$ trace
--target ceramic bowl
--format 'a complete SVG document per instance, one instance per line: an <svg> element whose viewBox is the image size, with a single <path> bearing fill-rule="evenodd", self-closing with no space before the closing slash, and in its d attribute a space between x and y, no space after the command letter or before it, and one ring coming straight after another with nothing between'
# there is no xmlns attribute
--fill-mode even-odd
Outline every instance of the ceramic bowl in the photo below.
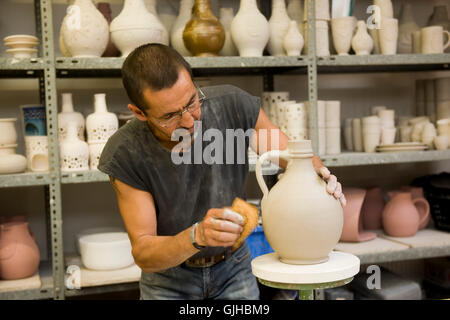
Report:
<svg viewBox="0 0 450 320"><path fill-rule="evenodd" d="M100 227L96 228L91 228L83 230L75 235L75 246L78 253L79 254L81 254L79 243L79 239L84 236L95 234L103 233L118 232L123 232L125 231L121 228L115 227Z"/></svg>
<svg viewBox="0 0 450 320"><path fill-rule="evenodd" d="M0 155L0 174L11 174L24 172L26 168L27 164L27 160L24 156L17 154L2 154L4 155Z"/></svg>
<svg viewBox="0 0 450 320"><path fill-rule="evenodd" d="M86 268L94 270L110 270L121 269L130 266L134 262L131 251L132 249L130 241L126 232L110 232L106 233L100 233L85 235L79 238L79 243L82 262Z"/></svg>
<svg viewBox="0 0 450 320"><path fill-rule="evenodd" d="M39 43L39 39L38 38L34 36L28 35L18 34L20 35L12 35L8 36L3 39L5 44L12 42L19 42L23 41Z"/></svg>
<svg viewBox="0 0 450 320"><path fill-rule="evenodd" d="M14 58L21 59L27 58L31 58L35 52L36 54L38 50L37 49L27 48L16 48L14 49L7 49L6 52L12 54Z"/></svg>
<svg viewBox="0 0 450 320"><path fill-rule="evenodd" d="M13 49L33 48L39 44L37 42L27 41L18 41L16 42L9 42L5 43L6 46Z"/></svg>

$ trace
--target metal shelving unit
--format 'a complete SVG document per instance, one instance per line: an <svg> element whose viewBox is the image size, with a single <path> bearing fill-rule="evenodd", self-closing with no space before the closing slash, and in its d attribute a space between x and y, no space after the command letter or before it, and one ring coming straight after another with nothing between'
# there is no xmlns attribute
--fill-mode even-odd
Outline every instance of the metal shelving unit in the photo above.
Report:
<svg viewBox="0 0 450 320"><path fill-rule="evenodd" d="M119 77L124 58L67 58L55 57L52 8L52 0L34 0L36 23L36 32L41 42L39 58L25 59L0 58L0 78L38 78L41 101L47 107L47 128L49 140L49 151L50 171L45 173L28 173L0 176L0 188L35 186L44 186L46 198L49 263L41 264L40 271L42 285L40 289L12 291L0 294L0 299L44 299L48 298L61 299L65 297L133 289L137 288L137 283L117 284L73 290L66 289L64 282L65 269L64 264L62 219L61 188L62 184L108 182L108 176L98 171L86 171L70 173L61 173L59 169L59 157L57 127L57 97L56 78L97 77ZM307 55L299 57L272 57L268 56L252 58L232 57L198 58L192 57L185 59L191 64L195 76L236 75L262 75L264 91L274 91L274 74L305 74L308 78L308 96L310 108L310 132L314 150L317 154L318 129L317 124L318 76L322 73L413 71L449 70L450 54L424 55L401 55L385 56L381 55L316 57L315 43L314 0L306 0L308 8L308 33L309 43ZM324 163L329 167L341 166L374 165L413 162L450 160L450 150L394 153L345 153L334 156L323 156ZM366 263L415 259L450 255L450 245L440 247L410 248L389 253L369 252L361 253L360 258ZM270 2L263 1L262 10L268 17L270 14ZM250 171L254 171L254 165L250 165Z"/></svg>

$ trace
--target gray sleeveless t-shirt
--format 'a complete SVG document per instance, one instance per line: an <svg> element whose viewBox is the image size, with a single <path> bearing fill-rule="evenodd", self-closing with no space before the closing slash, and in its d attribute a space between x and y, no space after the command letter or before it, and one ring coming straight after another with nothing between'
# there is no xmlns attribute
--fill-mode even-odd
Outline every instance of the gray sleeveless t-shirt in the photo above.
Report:
<svg viewBox="0 0 450 320"><path fill-rule="evenodd" d="M198 163L199 159L195 147L191 148L191 164L176 164L172 161L171 152L160 144L150 130L147 123L134 119L123 126L109 139L102 153L98 168L101 171L135 188L151 193L155 203L157 219L157 234L163 236L172 236L188 228L196 222L201 221L210 208L220 208L231 205L235 197L245 198L245 186L248 173L248 161L247 150L249 146L249 139L247 134L244 146L237 141L239 134L231 135L236 129L244 132L255 128L260 108L260 99L236 87L228 85L201 88L207 98L202 105L201 123L203 136L207 129L218 129L223 137L223 164L207 164L209 158L201 157L201 164L194 164L194 152ZM216 134L207 135L200 146L204 150L201 154L216 156L215 151L211 153L211 147L216 138ZM225 247L206 247L193 257L213 256L224 252ZM227 148L227 135L234 140L234 149ZM245 151L242 157L242 146Z"/></svg>

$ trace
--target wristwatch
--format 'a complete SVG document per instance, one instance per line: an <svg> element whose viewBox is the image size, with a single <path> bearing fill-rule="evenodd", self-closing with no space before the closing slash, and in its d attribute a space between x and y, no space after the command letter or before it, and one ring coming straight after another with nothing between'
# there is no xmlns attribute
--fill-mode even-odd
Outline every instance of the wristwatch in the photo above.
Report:
<svg viewBox="0 0 450 320"><path fill-rule="evenodd" d="M192 244L195 248L200 250L206 247L204 246L202 246L197 243L195 239L195 232L197 228L198 224L198 223L199 222L195 223L191 229L190 238L190 240Z"/></svg>

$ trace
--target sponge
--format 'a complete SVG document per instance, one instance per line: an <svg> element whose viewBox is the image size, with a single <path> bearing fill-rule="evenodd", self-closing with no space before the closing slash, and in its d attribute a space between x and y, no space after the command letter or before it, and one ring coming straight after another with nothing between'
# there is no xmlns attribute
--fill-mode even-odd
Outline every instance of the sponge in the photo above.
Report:
<svg viewBox="0 0 450 320"><path fill-rule="evenodd" d="M243 217L245 221L242 232L240 236L232 247L232 250L239 248L241 245L250 234L256 226L258 222L258 215L259 213L257 207L251 204L240 198L235 198L232 205L231 209L235 212L239 214Z"/></svg>

